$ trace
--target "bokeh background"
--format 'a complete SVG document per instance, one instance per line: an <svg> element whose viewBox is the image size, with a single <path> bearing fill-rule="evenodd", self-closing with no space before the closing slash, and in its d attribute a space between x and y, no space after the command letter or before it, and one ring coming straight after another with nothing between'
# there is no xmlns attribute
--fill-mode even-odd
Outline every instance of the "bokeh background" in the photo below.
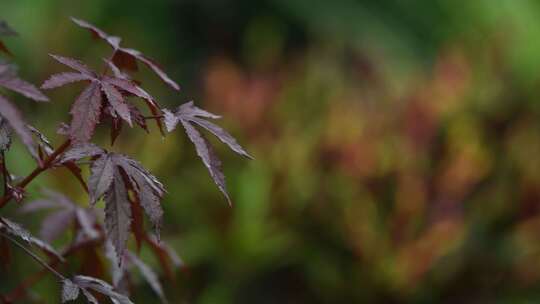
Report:
<svg viewBox="0 0 540 304"><path fill-rule="evenodd" d="M199 106L224 116L221 123L257 158L247 162L218 144L234 206L229 208L181 130L163 139L154 127L151 137L136 129L123 133L113 148L137 158L164 182L169 192L164 200L165 218L163 238L176 249L186 264L176 272L176 282L162 280L171 303L537 303L540 297L540 1L517 0L333 1L315 0L153 0L143 1L121 0L1 0L0 13L21 35L4 41L14 52L22 77L39 84L51 73L66 70L47 57L47 52L80 58L97 68L110 49L70 22L69 15L85 19L124 39L124 45L141 50L157 60L182 87L181 94L171 91L144 67L136 76L161 104L168 107L193 99ZM30 120L57 144L62 140L55 132L58 122L68 120L67 111L80 86L50 91L51 105L36 104L13 96ZM86 196L64 171L39 177L29 190L34 197L43 186L68 193L74 200L86 205ZM39 267L20 253L8 272L0 271L0 291L7 291ZM60 287L50 276L33 287L34 296L26 299L29 303L58 303ZM17 144L7 158L14 171L25 175L35 164ZM134 300L138 303L158 303L149 286L135 276ZM1 211L37 230L40 215L20 217L13 205ZM140 257L160 271L157 261L144 249ZM95 139L108 148L108 135L101 129Z"/></svg>

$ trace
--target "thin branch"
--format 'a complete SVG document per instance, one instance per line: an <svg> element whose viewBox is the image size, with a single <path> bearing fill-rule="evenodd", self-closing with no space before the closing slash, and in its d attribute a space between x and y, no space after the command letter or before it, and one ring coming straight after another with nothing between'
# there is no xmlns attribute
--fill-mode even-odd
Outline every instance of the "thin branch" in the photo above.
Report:
<svg viewBox="0 0 540 304"><path fill-rule="evenodd" d="M48 269L43 269L38 272L34 273L32 276L28 277L9 293L4 298L7 302L5 303L12 303L19 300L25 296L26 292L30 287L38 282L48 273ZM65 258L79 251L79 250L88 246L94 246L99 245L104 241L103 237L100 238L88 240L84 242L74 244L70 246L63 250L61 256ZM47 265L50 267L55 267L61 260L55 259Z"/></svg>
<svg viewBox="0 0 540 304"><path fill-rule="evenodd" d="M37 167L27 176L19 183L15 186L18 188L23 188L27 186L31 181L43 172L49 169L58 156L64 152L71 144L70 140L68 139L60 146L43 162L42 166ZM12 193L6 193L0 200L0 208L1 208L10 201L13 197Z"/></svg>
<svg viewBox="0 0 540 304"><path fill-rule="evenodd" d="M2 236L9 240L18 247L23 250L27 254L30 256L37 262L45 268L56 276L61 280L65 280L66 279L63 275L58 272L53 268L46 263L39 257L30 250L23 245L18 241L7 234L3 233L0 233Z"/></svg>

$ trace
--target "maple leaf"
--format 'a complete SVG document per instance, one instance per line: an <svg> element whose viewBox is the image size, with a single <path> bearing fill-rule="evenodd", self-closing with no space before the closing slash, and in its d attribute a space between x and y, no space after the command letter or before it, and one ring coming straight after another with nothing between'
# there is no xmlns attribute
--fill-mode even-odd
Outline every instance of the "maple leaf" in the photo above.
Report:
<svg viewBox="0 0 540 304"><path fill-rule="evenodd" d="M131 229L135 239L137 251L139 252L145 235L144 228L143 210L139 199L136 195L132 195L130 198L131 207L133 220L132 222Z"/></svg>
<svg viewBox="0 0 540 304"><path fill-rule="evenodd" d="M32 133L23 119L21 114L16 107L12 105L12 103L5 98L0 95L0 114L2 117L10 126L15 132L26 147L32 156L41 164L41 162L35 142L33 140ZM4 142L4 147L9 147L9 142L10 142L8 138L4 138L2 141ZM6 132L5 130L2 132Z"/></svg>
<svg viewBox="0 0 540 304"><path fill-rule="evenodd" d="M78 298L79 294L79 287L70 280L66 278L63 282L62 287L62 303L75 300Z"/></svg>
<svg viewBox="0 0 540 304"><path fill-rule="evenodd" d="M0 63L0 87L16 92L28 98L32 99L36 101L45 102L49 100L47 96L46 96L41 92L33 85L23 80L17 76L16 70L14 66L9 64L4 63Z"/></svg>
<svg viewBox="0 0 540 304"><path fill-rule="evenodd" d="M75 101L70 112L73 118L70 127L70 137L73 142L85 142L89 141L93 134L96 126L98 124L101 110L101 92L97 84L93 83L87 87Z"/></svg>
<svg viewBox="0 0 540 304"><path fill-rule="evenodd" d="M41 238L48 242L51 242L56 239L64 232L65 232L74 221L74 210L60 210L57 212L52 213L44 218L41 224L41 228L39 234Z"/></svg>
<svg viewBox="0 0 540 304"><path fill-rule="evenodd" d="M125 85L124 90L136 96L143 98L152 114L156 116L161 112L160 108L150 95L140 87L135 85L136 86L131 88ZM134 85L134 83L130 76L122 72L114 63L109 60L105 60L108 66L112 71L118 83L118 79L124 80L124 83ZM128 104L134 122L142 128L148 133L149 132L146 124L146 120L137 108L131 104ZM115 119L113 117L113 128L111 134L112 142L113 144L121 125L121 120ZM164 136L164 133L160 119L156 117L155 120L160 131ZM118 84L121 85L120 81Z"/></svg>
<svg viewBox="0 0 540 304"><path fill-rule="evenodd" d="M19 137L23 143L27 148L33 157L37 159L39 163L41 162L36 144L34 143L31 130L24 121L18 109L6 98L0 95L0 116L2 117L1 136L0 140L2 151L6 150L9 146L11 142L9 129L5 124L5 120ZM48 101L48 98L39 91L39 90L29 83L17 77L15 69L11 64L0 63L0 87L17 92L29 98L39 101Z"/></svg>
<svg viewBox="0 0 540 304"><path fill-rule="evenodd" d="M9 128L5 125L4 120L5 120L18 136L34 158L41 164L41 160L39 156L38 149L33 140L32 131L26 123L17 108L6 98L0 95L0 115L2 118L1 137L0 139L2 151L6 150L8 148L11 141ZM19 93L37 101L48 101L48 98L32 85L17 77L14 67L8 64L0 63L0 87L2 87Z"/></svg>
<svg viewBox="0 0 540 304"><path fill-rule="evenodd" d="M134 254L126 250L125 257L127 262L122 265L119 264L118 258L114 251L114 247L108 240L105 244L105 255L110 261L111 266L110 271L114 287L121 291L123 283L128 280L128 272L135 268L138 270L144 279L158 296L162 303L168 303L161 284L159 281L158 275L145 263ZM125 290L124 294L128 295L128 290Z"/></svg>
<svg viewBox="0 0 540 304"><path fill-rule="evenodd" d="M79 26L88 30L96 37L100 38L109 44L113 48L114 52L112 60L117 67L124 68L131 70L137 70L137 61L141 62L151 69L164 82L175 90L180 90L179 85L169 77L155 61L141 53L140 51L134 49L126 48L120 46L121 38L115 36L111 36L95 26L83 20L71 17L72 21Z"/></svg>
<svg viewBox="0 0 540 304"><path fill-rule="evenodd" d="M96 145L91 143L80 143L74 145L59 158L59 162L62 163L80 160L81 158L91 157L103 154L104 150Z"/></svg>
<svg viewBox="0 0 540 304"><path fill-rule="evenodd" d="M115 170L115 165L111 156L106 153L104 153L97 159L92 163L91 170L91 174L89 180L89 188L90 204L94 205L98 198L102 197L105 193L110 187L113 181Z"/></svg>
<svg viewBox="0 0 540 304"><path fill-rule="evenodd" d="M123 254L125 250L131 223L131 210L126 187L120 173L115 173L111 186L105 193L105 199L106 203L105 208L105 226L107 235L113 244L120 262L121 263Z"/></svg>
<svg viewBox="0 0 540 304"><path fill-rule="evenodd" d="M41 89L51 89L63 86L67 84L83 81L90 80L93 78L89 75L83 74L84 73L68 72L63 73L54 74L42 84Z"/></svg>
<svg viewBox="0 0 540 304"><path fill-rule="evenodd" d="M10 128L6 119L0 116L0 151L6 151L10 148L12 140L12 129Z"/></svg>
<svg viewBox="0 0 540 304"><path fill-rule="evenodd" d="M138 269L142 276L150 286L152 289L158 296L163 303L168 303L162 288L161 284L157 275L152 269L135 255L127 251L128 260Z"/></svg>
<svg viewBox="0 0 540 304"><path fill-rule="evenodd" d="M104 150L96 145L89 143L75 143L69 150L65 152L59 157L54 162L53 166L63 166L67 168L77 179L85 190L88 191L88 187L82 176L82 171L76 162L81 159L87 157L92 157L96 155L102 154Z"/></svg>
<svg viewBox="0 0 540 304"><path fill-rule="evenodd" d="M90 143L76 144L60 158L60 163L71 162L87 157L97 157L92 161L88 187L91 205L104 196L106 201L105 212L105 218L107 235L111 239L119 257L121 257L125 249L125 245L130 228L129 224L133 220L128 192L131 188L136 196L136 202L140 204L158 232L161 225L163 213L159 200L164 195L165 190L162 184L138 162L123 155L115 153L110 153Z"/></svg>
<svg viewBox="0 0 540 304"><path fill-rule="evenodd" d="M151 96L131 81L121 78L104 75L99 75L78 60L51 54L52 58L61 63L77 71L77 72L54 74L42 84L42 89L50 89L60 87L70 83L81 81L89 81L90 83L83 91L76 100L71 109L72 119L69 131L70 138L75 142L87 142L93 134L102 113L106 113L114 119L118 117L125 121L132 127L132 118L139 125L145 128L145 124L140 122L142 115L133 109L125 98L123 93L128 94L142 98L154 107L157 107ZM102 107L102 94L107 102L106 107L106 112Z"/></svg>
<svg viewBox="0 0 540 304"><path fill-rule="evenodd" d="M89 181L90 203L92 204L105 194L106 208L105 219L111 229L107 230L114 233L116 242L112 242L120 256L123 252L125 247L122 243L125 243L124 238L128 238L123 234L128 232L129 228L128 224L132 219L132 215L129 203L128 192L131 188L136 196L138 201L157 231L159 231L163 216L163 210L159 201L166 192L162 184L138 162L124 155L116 153L104 153L97 159L93 161ZM118 219L125 222L118 223Z"/></svg>
<svg viewBox="0 0 540 304"><path fill-rule="evenodd" d="M138 162L119 154L115 154L116 162L124 171L128 177L142 207L158 232L162 222L163 212L159 200L165 194L165 190L162 184Z"/></svg>
<svg viewBox="0 0 540 304"><path fill-rule="evenodd" d="M31 235L28 231L18 224L12 221L5 218L0 217L0 230L4 230L4 231L25 241L29 244L37 247L47 253L54 256L61 261L64 261L63 257L49 244Z"/></svg>
<svg viewBox="0 0 540 304"><path fill-rule="evenodd" d="M93 227L96 222L96 217L94 213L90 209L82 208L76 208L75 213L76 218L81 228L81 230L85 236L91 239L99 238L99 232Z"/></svg>
<svg viewBox="0 0 540 304"><path fill-rule="evenodd" d="M130 114L132 118L133 122L134 122L138 125L148 133L149 131L147 127L146 120L142 113L140 112L138 108L131 104L128 104L128 106L130 110Z"/></svg>
<svg viewBox="0 0 540 304"><path fill-rule="evenodd" d="M177 268L183 266L184 264L182 260L178 255L174 249L169 246L166 242L162 241L158 241L158 239L155 235L149 234L145 239L148 243L155 256L157 257L165 273L170 280L174 280L174 276L173 267ZM171 262L173 266L171 268Z"/></svg>
<svg viewBox="0 0 540 304"><path fill-rule="evenodd" d="M81 208L68 198L62 194L49 190L44 190L45 198L25 203L18 211L21 213L29 213L49 209L55 210L45 217L41 224L40 235L43 239L50 242L54 240L67 230L70 224L76 221L79 225L87 237L92 238L97 238L99 234L93 226L95 222L95 216L90 209Z"/></svg>
<svg viewBox="0 0 540 304"><path fill-rule="evenodd" d="M169 132L173 131L180 122L187 133L190 140L195 146L197 153L207 168L212 178L229 203L232 204L226 189L225 178L221 167L221 163L207 139L193 125L197 125L207 130L228 146L235 152L247 158L253 159L237 142L230 134L220 127L203 118L217 119L221 117L194 106L192 101L181 105L174 112L166 109L163 110L165 124Z"/></svg>
<svg viewBox="0 0 540 304"><path fill-rule="evenodd" d="M115 250L114 246L110 240L106 240L104 246L105 256L110 262L110 272L112 280L112 284L115 288L120 289L120 284L121 286L122 281L126 279L126 265L121 263ZM127 294L127 291L123 291L122 294ZM123 255L125 255L125 251Z"/></svg>
<svg viewBox="0 0 540 304"><path fill-rule="evenodd" d="M82 292L90 303L97 304L99 303L95 297L91 294L89 289L109 297L112 302L116 304L134 304L127 297L115 291L113 287L106 282L99 279L87 276L77 275L72 280L64 278L63 283L62 303L78 298L80 292Z"/></svg>

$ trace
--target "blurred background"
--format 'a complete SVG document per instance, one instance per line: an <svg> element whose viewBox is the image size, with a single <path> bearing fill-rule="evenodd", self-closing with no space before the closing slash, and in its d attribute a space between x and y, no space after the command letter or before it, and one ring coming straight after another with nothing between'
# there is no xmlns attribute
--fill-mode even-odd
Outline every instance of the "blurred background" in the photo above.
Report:
<svg viewBox="0 0 540 304"><path fill-rule="evenodd" d="M162 280L171 303L534 303L540 301L540 158L540 14L540 2L521 0L328 1L320 0L149 0L145 1L1 0L0 16L19 32L19 37L5 39L24 78L40 84L52 73L67 70L48 58L47 53L76 57L97 68L111 49L71 23L69 16L82 18L123 39L123 45L137 49L156 59L182 87L180 94L169 89L143 66L136 76L162 106L171 107L190 100L209 111L224 115L220 122L254 155L255 161L245 161L214 141L222 159L234 207L228 207L181 129L163 139L154 127L150 137L139 129L125 131L112 149L135 157L161 179L169 191L163 202L165 213L163 237L183 258L185 266L177 271L175 281ZM59 121L69 121L68 108L81 87L73 86L47 92L53 104L37 104L10 94L31 121L57 144L63 139L55 133ZM44 186L61 191L83 205L88 198L63 170L40 177L29 189L31 196ZM9 291L28 274L40 269L20 253L8 272L0 271L0 292ZM32 289L36 297L28 303L58 303L60 287L50 275ZM13 171L22 175L30 171L35 164L17 144L7 158ZM133 299L138 303L158 303L147 283L136 276ZM41 215L21 217L13 204L2 211L37 231ZM161 272L155 258L143 248L140 258ZM95 141L109 148L108 133L101 127Z"/></svg>

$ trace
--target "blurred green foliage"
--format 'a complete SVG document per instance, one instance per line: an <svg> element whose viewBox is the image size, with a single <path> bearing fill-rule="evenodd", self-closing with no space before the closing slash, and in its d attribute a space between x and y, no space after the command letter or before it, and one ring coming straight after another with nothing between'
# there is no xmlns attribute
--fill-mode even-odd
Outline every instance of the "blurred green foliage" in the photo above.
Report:
<svg viewBox="0 0 540 304"><path fill-rule="evenodd" d="M143 68L138 77L162 105L169 106L192 99L205 108L224 115L222 122L257 159L248 163L220 148L234 206L229 209L183 134L178 132L164 139L133 130L124 133L113 149L136 157L166 184L164 237L184 258L186 267L177 273L175 282L164 281L171 303L533 303L540 300L540 180L540 90L540 2L531 0L308 1L298 0L229 1L165 0L141 1L3 0L0 4L0 15L21 33L19 38L7 40L24 77L38 83L60 68L48 58L47 52L77 57L97 65L108 49L71 24L69 15L85 18L109 32L124 37L124 43L155 57L184 88L180 95L170 91ZM46 106L20 102L32 122L58 142L54 134L57 122L67 120L67 110L77 90L62 89L49 93L54 103ZM86 204L86 197L61 171L39 179L29 192L35 196L40 185L55 188ZM0 272L0 292L10 290L28 274L39 269L19 254L8 272ZM52 277L35 286L35 303L57 303L60 289ZM15 172L27 173L34 164L16 145L9 159ZM133 295L138 303L157 303L149 287L139 280ZM143 249L142 259L157 267L150 254ZM99 134L97 139L107 147L107 134ZM37 218L26 219L29 226L37 229ZM5 213L17 218L14 206Z"/></svg>

